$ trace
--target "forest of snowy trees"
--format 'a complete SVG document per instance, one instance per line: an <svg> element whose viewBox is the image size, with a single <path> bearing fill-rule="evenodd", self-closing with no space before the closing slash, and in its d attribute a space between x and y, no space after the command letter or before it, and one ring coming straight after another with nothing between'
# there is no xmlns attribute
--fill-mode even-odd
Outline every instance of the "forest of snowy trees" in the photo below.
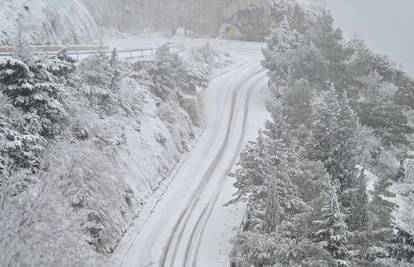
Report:
<svg viewBox="0 0 414 267"><path fill-rule="evenodd" d="M390 189L392 184L404 180L405 171L403 163L413 146L408 136L414 132L413 128L409 126L405 111L413 108L414 96L412 89L414 82L395 66L388 58L370 51L362 40L344 40L340 29L334 28L332 17L326 12L313 23L297 17L294 22L286 17L268 38L262 64L268 70L272 97L267 106L271 118L255 140L246 147L241 155L237 170L232 175L236 180L237 194L232 202L246 201L248 206L246 217L243 227L233 241L237 252L235 261L241 266L403 266L414 264L414 233L402 228L395 219L393 215L398 206L392 201L395 195ZM373 191L367 190L366 169L378 175Z"/></svg>

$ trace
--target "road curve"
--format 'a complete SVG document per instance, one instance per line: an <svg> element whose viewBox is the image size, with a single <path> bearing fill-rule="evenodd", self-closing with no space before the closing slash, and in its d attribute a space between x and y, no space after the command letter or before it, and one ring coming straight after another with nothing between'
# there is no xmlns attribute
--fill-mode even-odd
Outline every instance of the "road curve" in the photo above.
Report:
<svg viewBox="0 0 414 267"><path fill-rule="evenodd" d="M198 256L206 226L213 212L228 174L238 157L244 138L251 95L266 86L266 75L260 64L260 50L252 49L234 48L231 52L232 56L237 59L236 63L213 78L203 97L204 101L206 120L205 129L195 146L169 186L153 213L140 231L135 237L122 259L120 266L198 266Z"/></svg>

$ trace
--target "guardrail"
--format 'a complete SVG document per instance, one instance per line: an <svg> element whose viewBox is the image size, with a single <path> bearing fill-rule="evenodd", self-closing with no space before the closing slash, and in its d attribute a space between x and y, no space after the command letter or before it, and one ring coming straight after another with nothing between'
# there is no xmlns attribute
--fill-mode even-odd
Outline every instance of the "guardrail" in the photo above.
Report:
<svg viewBox="0 0 414 267"><path fill-rule="evenodd" d="M48 45L43 46L31 46L35 54L50 55L56 55L60 50L66 49L69 56L75 56L79 60L81 56L92 55L102 53L107 55L112 53L109 47L83 45L75 46ZM118 49L117 52L120 55L125 55L131 58L142 58L147 60L151 60L155 55L157 48L148 47L144 48L136 48ZM6 46L0 46L0 57L9 56L13 56L17 53L14 47ZM169 48L171 52L178 52L179 44L168 44Z"/></svg>
<svg viewBox="0 0 414 267"><path fill-rule="evenodd" d="M104 47L100 46L82 45L70 45L66 46L62 45L34 45L29 47L36 53L45 52L54 52L59 51L65 49L68 51L72 52L79 51L88 51L103 50L107 50L110 48L106 46ZM0 46L0 53L15 53L15 48L11 46Z"/></svg>

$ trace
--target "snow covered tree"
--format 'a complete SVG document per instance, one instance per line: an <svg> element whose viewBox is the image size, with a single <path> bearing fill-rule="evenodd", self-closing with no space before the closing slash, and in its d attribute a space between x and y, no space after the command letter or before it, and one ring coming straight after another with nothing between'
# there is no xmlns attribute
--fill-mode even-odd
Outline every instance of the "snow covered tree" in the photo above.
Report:
<svg viewBox="0 0 414 267"><path fill-rule="evenodd" d="M271 34L268 39L267 44L268 46L266 51L273 53L284 53L291 49L298 49L300 42L300 34L296 30L291 28L288 20L287 16L285 16L280 24Z"/></svg>
<svg viewBox="0 0 414 267"><path fill-rule="evenodd" d="M252 231L246 231L238 234L232 241L236 248L238 253L237 258L238 263L242 266L259 266L275 264L278 261L277 254L278 249L277 246L280 242L280 237L277 233L273 233L269 234Z"/></svg>
<svg viewBox="0 0 414 267"><path fill-rule="evenodd" d="M306 31L309 26L309 22L307 16L309 16L305 10L299 5L296 4L294 8L290 17L290 25L300 33L302 33L306 32Z"/></svg>
<svg viewBox="0 0 414 267"><path fill-rule="evenodd" d="M391 228L394 223L394 218L392 214L397 207L397 205L389 200L390 198L394 198L396 195L389 190L392 184L389 179L385 178L378 178L377 182L375 183L374 188L372 199L369 206L370 210L371 218L371 222L373 229L384 228Z"/></svg>
<svg viewBox="0 0 414 267"><path fill-rule="evenodd" d="M281 209L279 199L279 194L276 182L274 179L271 179L268 184L267 197L265 204L265 212L264 227L264 231L267 233L275 232L278 225L280 224L281 220Z"/></svg>
<svg viewBox="0 0 414 267"><path fill-rule="evenodd" d="M81 62L80 69L81 83L78 85L80 93L88 98L90 106L95 109L108 115L112 115L115 114L120 106L125 111L129 114L129 110L123 106L117 94L119 87L120 74L122 70L121 65L111 61L112 59L104 55L96 55L89 57Z"/></svg>
<svg viewBox="0 0 414 267"><path fill-rule="evenodd" d="M364 261L371 262L375 261L379 258L388 258L390 254L389 252L393 235L394 220L392 214L392 213L396 206L395 204L386 199L394 196L389 190L388 192L390 184L387 179L384 179L376 182L374 191L371 200L367 206L368 211L362 212L366 209L366 205L358 204L358 200L362 203L367 203L365 197L361 197L363 193L359 192L360 196L355 196L356 200L352 203L349 221L348 223L351 227L358 228L353 234L351 243L356 256L358 257L359 261ZM361 218L357 218L358 214L359 214ZM355 193L358 194L357 190Z"/></svg>
<svg viewBox="0 0 414 267"><path fill-rule="evenodd" d="M339 180L341 187L341 192L352 186L352 182L356 174L355 169L357 157L359 153L357 148L359 128L358 120L349 105L346 97L339 98L334 87L332 85L329 90L323 92L315 107L314 121L312 127L312 134L309 150L311 159L315 160L319 160L323 162L328 172L334 180Z"/></svg>
<svg viewBox="0 0 414 267"><path fill-rule="evenodd" d="M360 92L360 97L356 105L356 110L359 116L361 123L374 129L374 134L381 139L385 145L407 144L408 142L406 135L414 132L414 129L408 125L408 121L407 117L403 112L403 107L396 104L394 100L398 89L394 84L384 81L384 78L378 72L374 71L365 76L358 78L359 85L357 90Z"/></svg>
<svg viewBox="0 0 414 267"><path fill-rule="evenodd" d="M55 57L39 59L39 58L24 62L20 59L6 58L0 60L0 101L1 105L0 112L0 153L2 158L0 162L4 163L7 160L12 160L15 169L24 168L33 171L39 167L39 157L41 152L45 147L48 139L53 138L59 134L65 121L66 112L63 98L70 74L74 69L74 61L69 58L63 50Z"/></svg>
<svg viewBox="0 0 414 267"><path fill-rule="evenodd" d="M302 79L307 80L313 88L321 88L329 78L328 76L326 59L323 56L320 50L311 44L304 44L295 50L289 50L285 53L281 54L269 52L264 51L265 58L262 64L265 68L269 70L269 75L272 82L279 87L284 87L289 86Z"/></svg>
<svg viewBox="0 0 414 267"><path fill-rule="evenodd" d="M60 125L66 114L63 102L63 86L55 76L48 71L48 66L41 61L37 61L28 65L20 60L9 58L0 60L0 91L9 98L13 106L23 111L27 116L26 120L28 124L32 125L39 134L46 138L53 138L60 132Z"/></svg>
<svg viewBox="0 0 414 267"><path fill-rule="evenodd" d="M40 154L44 149L46 144L45 140L36 133L31 131L25 124L25 116L18 110L16 110L4 96L0 94L0 170L4 169L7 162L11 162L12 170L23 168L31 170L38 168L40 164L39 161Z"/></svg>
<svg viewBox="0 0 414 267"><path fill-rule="evenodd" d="M302 147L298 152L299 165L295 174L292 178L292 182L296 185L301 195L301 198L309 205L313 206L315 200L321 193L321 187L320 185L322 180L326 178L323 178L328 175L325 167L322 162L318 161L311 161L308 159L306 150Z"/></svg>
<svg viewBox="0 0 414 267"><path fill-rule="evenodd" d="M301 79L301 80L294 82L295 83L282 92L283 112L286 116L287 121L292 129L298 129L302 125L310 127L312 112L312 100L314 92L310 84L307 80Z"/></svg>
<svg viewBox="0 0 414 267"><path fill-rule="evenodd" d="M267 232L274 231L278 222L286 219L296 214L304 211L308 208L301 198L297 188L291 181L291 177L293 173L289 162L292 158L289 159L285 153L287 148L281 139L271 141L269 136L265 136L260 132L259 136L256 143L251 143L246 150L242 152L240 160L238 164L239 168L231 175L237 179L234 185L237 189L235 201L239 201L244 199L249 201L249 217L252 219L248 226L252 229L261 229Z"/></svg>
<svg viewBox="0 0 414 267"><path fill-rule="evenodd" d="M362 232L367 230L370 222L368 210L368 198L366 186L366 181L364 173L364 170L361 170L351 189L349 188L345 194L349 194L349 201L350 201L349 205L348 216L346 220L348 227L349 231L358 231Z"/></svg>
<svg viewBox="0 0 414 267"><path fill-rule="evenodd" d="M197 91L197 88L201 88L207 86L207 77L208 73L204 70L193 65L187 64L184 58L180 57L178 53L172 53L168 44L161 47L156 51L155 60L153 63L143 65L143 69L150 75L144 79L147 79L154 94L158 97L165 100L165 99L173 97L179 92L195 95Z"/></svg>
<svg viewBox="0 0 414 267"><path fill-rule="evenodd" d="M118 61L118 53L116 47L114 47L112 51L110 61L110 65L113 67L115 67Z"/></svg>
<svg viewBox="0 0 414 267"><path fill-rule="evenodd" d="M289 129L286 122L286 118L283 113L281 103L276 100L268 104L268 110L270 111L272 119L266 123L264 134L267 136L267 149L266 158L268 162L268 167L271 175L272 183L275 182L275 186L279 192L278 194L279 202L282 208L283 219L292 215L303 212L308 208L301 198L297 187L292 181L295 174L295 170L298 165L298 160L295 149L298 144L294 137L289 135Z"/></svg>
<svg viewBox="0 0 414 267"><path fill-rule="evenodd" d="M311 129L312 133L311 134L312 141L308 150L311 159L316 160L321 160L325 165L329 171L332 171L331 164L330 162L334 160L334 150L336 146L336 132L339 127L338 125L339 109L339 101L335 89L332 85L329 90L322 92L318 98L314 102L314 117ZM336 177L332 178L336 180Z"/></svg>
<svg viewBox="0 0 414 267"><path fill-rule="evenodd" d="M287 121L288 119L284 111L283 103L278 98L274 98L267 103L266 107L271 116L270 120L266 121L265 125L264 134L269 138L270 150L274 152L278 152L282 156L287 157L292 154L296 141L294 136L291 136L288 123Z"/></svg>
<svg viewBox="0 0 414 267"><path fill-rule="evenodd" d="M322 190L320 208L317 213L318 214L317 218L312 222L315 229L313 237L315 241L321 244L332 256L337 262L339 266L347 266L348 264L347 259L348 255L347 242L348 244L347 235L348 235L347 226L344 220L345 216L341 211L335 188L330 184L332 183L327 178L322 185L321 183Z"/></svg>
<svg viewBox="0 0 414 267"><path fill-rule="evenodd" d="M277 29L272 33L267 42L268 46L263 50L264 58L262 65L269 70L269 75L273 83L277 84L277 87L289 85L289 86L301 79L308 80L311 84L316 85L315 83L323 83L327 79L326 75L327 71L325 67L325 60L319 50L312 43L305 41L297 31L291 28L286 17L285 18Z"/></svg>
<svg viewBox="0 0 414 267"><path fill-rule="evenodd" d="M75 70L75 60L68 55L68 53L67 49L63 49L58 52L56 56L49 58L46 59L47 63L45 66L50 73L54 75L54 76L63 80L63 81L60 82L64 82L71 83L70 78L70 74L72 74Z"/></svg>
<svg viewBox="0 0 414 267"><path fill-rule="evenodd" d="M267 163L265 147L265 138L261 130L255 142L250 142L242 152L240 155L240 159L237 165L238 167L235 172L230 175L236 179L234 186L237 190L234 201L245 200L248 198L252 201L256 201L256 200L264 197L266 191L265 182L269 174L268 163Z"/></svg>
<svg viewBox="0 0 414 267"><path fill-rule="evenodd" d="M414 232L403 228L404 227L397 226L396 228L396 232L391 242L392 242L391 246L390 247L391 255L398 260L409 264L414 264Z"/></svg>
<svg viewBox="0 0 414 267"><path fill-rule="evenodd" d="M336 134L336 142L339 149L338 153L336 156L337 160L340 161L338 168L342 173L337 176L340 180L343 187L350 187L357 174L355 170L360 152L358 145L360 136L360 126L358 118L351 107L346 94L343 94L339 101L338 128Z"/></svg>
<svg viewBox="0 0 414 267"><path fill-rule="evenodd" d="M318 17L316 22L311 25L304 35L304 39L308 42L312 43L320 52L325 61L328 80L335 83L338 88L345 90L348 86L349 81L347 80L348 76L346 65L346 61L351 54L351 51L347 49L343 46L343 40L341 28L334 28L334 18L327 12L318 16Z"/></svg>

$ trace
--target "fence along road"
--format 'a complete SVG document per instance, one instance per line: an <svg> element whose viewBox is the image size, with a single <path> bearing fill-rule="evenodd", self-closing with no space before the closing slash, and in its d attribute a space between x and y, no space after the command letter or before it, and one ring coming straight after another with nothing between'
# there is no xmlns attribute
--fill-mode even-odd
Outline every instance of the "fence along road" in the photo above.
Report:
<svg viewBox="0 0 414 267"><path fill-rule="evenodd" d="M68 54L69 55L76 58L78 60L85 57L101 53L108 55L112 53L112 50L108 47L84 45L72 45L68 46L58 45L38 45L34 46L31 46L31 48L35 54L42 55L56 55L60 50L66 49ZM137 58L143 61L150 61L154 60L155 54L157 48L149 47L139 48L134 48L118 49L117 52L120 57L127 58ZM15 48L10 46L0 46L0 57L5 57L14 56L16 52ZM178 44L171 43L167 43L168 46L171 52L178 52L179 48Z"/></svg>

